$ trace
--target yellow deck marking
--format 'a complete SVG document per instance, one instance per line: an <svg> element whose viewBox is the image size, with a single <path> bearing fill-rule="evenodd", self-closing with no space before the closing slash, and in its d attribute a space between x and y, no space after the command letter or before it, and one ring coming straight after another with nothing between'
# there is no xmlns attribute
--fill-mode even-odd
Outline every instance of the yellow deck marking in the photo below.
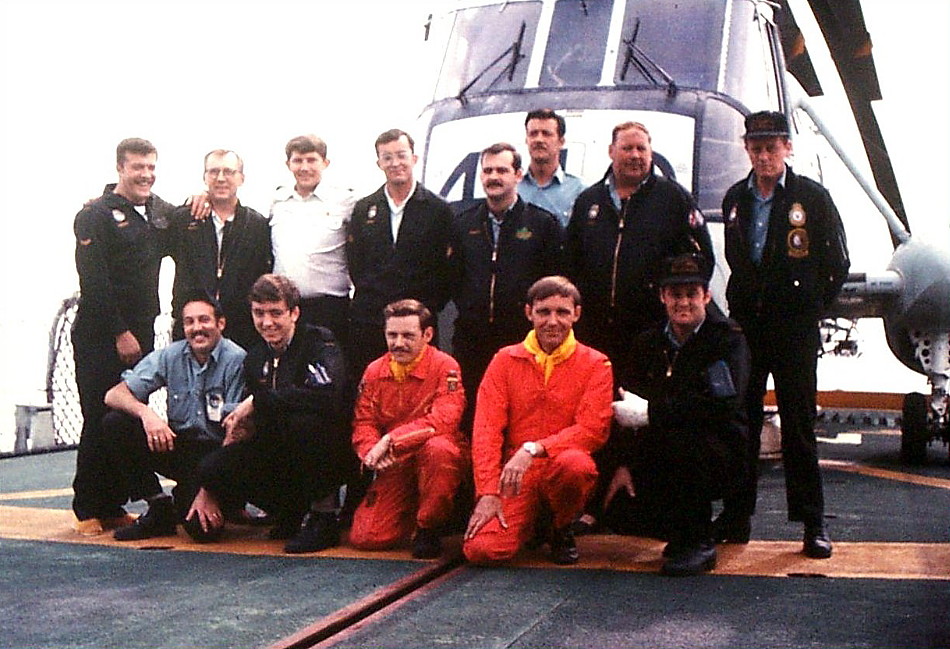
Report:
<svg viewBox="0 0 950 649"><path fill-rule="evenodd" d="M59 489L53 489L17 492L6 493L0 494L0 501L39 499L56 497L72 495L73 492L72 488L61 488Z"/></svg>
<svg viewBox="0 0 950 649"><path fill-rule="evenodd" d="M713 574L776 577L795 575L818 575L841 578L909 579L950 580L950 544L922 543L835 542L833 558L826 560L808 559L801 554L801 541L754 541L746 545L719 545L719 563ZM282 552L283 541L268 540L263 528L229 527L226 537L220 543L195 544L182 531L176 536L129 542L116 542L109 533L85 538L72 531L73 517L70 511L45 508L31 508L0 505L0 538L81 544L138 549L159 548L172 550L284 557L288 559L325 558L411 560L408 550L380 552L362 552L343 546L308 555L287 555ZM646 538L608 535L592 535L577 539L582 562L565 569L600 569L641 572L657 572L661 564L662 542ZM511 566L556 569L541 551L523 553ZM446 539L446 552L458 552L461 540L458 536Z"/></svg>
<svg viewBox="0 0 950 649"><path fill-rule="evenodd" d="M73 495L73 489L69 487L40 490L16 492L0 493L0 501L40 499L67 496ZM168 487L176 485L174 480L163 479L159 481L163 487Z"/></svg>
<svg viewBox="0 0 950 649"><path fill-rule="evenodd" d="M943 489L950 489L950 479L932 477L867 466L852 462L826 459L822 459L819 463L822 467L847 472L890 480Z"/></svg>

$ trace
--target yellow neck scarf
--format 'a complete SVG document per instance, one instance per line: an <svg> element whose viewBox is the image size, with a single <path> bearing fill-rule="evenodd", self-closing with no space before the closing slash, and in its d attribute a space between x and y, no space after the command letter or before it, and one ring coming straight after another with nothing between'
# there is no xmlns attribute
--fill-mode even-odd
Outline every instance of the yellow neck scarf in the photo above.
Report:
<svg viewBox="0 0 950 649"><path fill-rule="evenodd" d="M546 386L555 366L568 359L575 351L577 343L572 329L563 343L550 354L543 351L538 343L536 334L533 329L528 334L524 342L524 345L527 351L532 354L544 373L544 381Z"/></svg>
<svg viewBox="0 0 950 649"><path fill-rule="evenodd" d="M393 376L397 383L401 383L404 382L421 361L425 355L428 345L426 345L418 356L408 364L403 364L399 363L390 356L389 366Z"/></svg>

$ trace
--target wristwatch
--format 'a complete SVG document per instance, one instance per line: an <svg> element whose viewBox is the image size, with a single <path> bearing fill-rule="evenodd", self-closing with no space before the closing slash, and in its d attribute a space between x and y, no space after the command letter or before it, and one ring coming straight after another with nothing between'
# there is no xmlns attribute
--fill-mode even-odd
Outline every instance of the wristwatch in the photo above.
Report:
<svg viewBox="0 0 950 649"><path fill-rule="evenodd" d="M540 445L533 441L529 441L524 443L522 447L527 453L533 457L537 457L541 453L542 449Z"/></svg>

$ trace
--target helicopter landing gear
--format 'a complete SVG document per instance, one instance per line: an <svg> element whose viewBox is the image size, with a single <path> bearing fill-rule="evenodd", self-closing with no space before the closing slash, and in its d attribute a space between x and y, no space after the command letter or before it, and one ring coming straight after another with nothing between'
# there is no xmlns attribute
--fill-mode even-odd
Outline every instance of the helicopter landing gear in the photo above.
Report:
<svg viewBox="0 0 950 649"><path fill-rule="evenodd" d="M928 424L928 405L926 396L918 392L905 394L902 412L901 437L901 460L908 464L921 464L925 461L927 447L931 437L930 428Z"/></svg>

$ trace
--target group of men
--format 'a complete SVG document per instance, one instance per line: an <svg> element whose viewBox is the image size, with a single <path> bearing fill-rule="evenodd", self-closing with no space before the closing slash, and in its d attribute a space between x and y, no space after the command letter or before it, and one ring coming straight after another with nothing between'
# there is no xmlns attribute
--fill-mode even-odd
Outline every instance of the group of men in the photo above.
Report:
<svg viewBox="0 0 950 649"><path fill-rule="evenodd" d="M667 540L665 574L696 574L715 566L715 541L748 542L755 500L758 433L767 377L773 373L782 420L790 519L805 523L804 552L811 557L830 557L813 425L818 319L840 288L849 264L840 220L827 191L786 167L791 137L783 114L757 113L747 117L745 143L753 169L724 199L730 311L742 329L712 304L708 284L715 262L706 223L688 191L654 170L650 133L642 123L626 122L614 127L604 179L588 188L560 167L566 121L546 108L526 115L527 171L515 146L501 142L485 148L479 157L484 200L460 214L414 179L414 141L404 130L385 131L374 143L385 184L363 200L321 181L329 162L325 143L314 136L294 137L285 149L295 186L279 189L267 218L239 203L244 164L234 151L214 150L205 157L206 194L176 210L151 194L157 152L144 140L123 140L117 152L118 183L77 215L75 225L81 301L73 336L84 424L74 484L77 531L131 540L172 533L179 522L199 542L218 538L226 521L250 524L247 502L261 508L288 552L313 552L340 543L341 517L353 516L348 541L357 548L382 550L411 539L412 555L427 559L441 554L441 539L469 476L474 477L474 507L463 535L465 556L481 563L508 559L531 540L547 542L556 563L577 562L576 531L595 528L620 491L664 521L649 531ZM177 261L173 297L177 343L152 352L152 324L158 311L158 264L166 253ZM435 348L436 316L450 300L458 309L451 356ZM168 387L167 423L147 407L148 395ZM135 520L123 508L128 499L147 499L149 511ZM178 481L171 497L163 493L155 472ZM721 498L726 510L713 522L711 500ZM639 432L621 427L633 410Z"/></svg>

